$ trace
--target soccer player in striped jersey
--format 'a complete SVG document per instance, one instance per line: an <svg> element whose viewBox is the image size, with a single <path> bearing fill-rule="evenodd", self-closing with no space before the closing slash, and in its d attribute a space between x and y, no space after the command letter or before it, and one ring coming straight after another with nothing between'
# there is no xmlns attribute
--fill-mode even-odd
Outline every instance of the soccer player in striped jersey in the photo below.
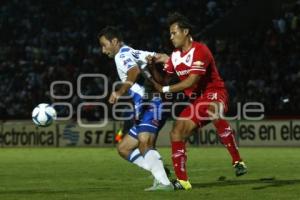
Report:
<svg viewBox="0 0 300 200"><path fill-rule="evenodd" d="M120 31L115 27L107 27L102 30L98 36L99 42L103 53L109 57L114 58L119 77L122 82L121 86L117 91L113 91L108 101L112 104L117 103L118 99L125 94L129 94L132 98L135 110L135 118L138 118L139 122L132 127L127 134L118 145L118 152L122 157L144 169L151 172L155 179L153 186L146 189L146 191L163 190L173 190L173 186L169 180L166 174L161 157L158 151L154 149L154 145L161 121L161 108L162 100L158 97L153 97L146 106L142 104L145 102L144 96L146 91L144 86L137 81L142 72L146 72L147 61L146 56L155 56L155 52L151 52L136 50L124 44Z"/></svg>

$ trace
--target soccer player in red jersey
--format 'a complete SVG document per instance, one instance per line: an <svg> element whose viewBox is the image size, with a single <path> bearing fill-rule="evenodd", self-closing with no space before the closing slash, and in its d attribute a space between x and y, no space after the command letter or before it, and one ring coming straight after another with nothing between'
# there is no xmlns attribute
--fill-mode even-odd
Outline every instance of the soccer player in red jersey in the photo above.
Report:
<svg viewBox="0 0 300 200"><path fill-rule="evenodd" d="M228 121L222 118L221 112L227 112L228 99L228 95L223 81L218 72L213 55L207 46L202 43L193 41L191 34L192 27L186 17L176 13L169 16L168 20L170 28L170 38L175 48L170 57L165 54L157 54L153 57L148 58L148 62L164 63L164 71L168 74L172 74L176 73L180 80L179 83L167 86L162 86L152 79L155 88L164 93L169 92L176 92L183 91L190 99L191 105L187 106L181 113L170 133L172 149L172 157L173 165L177 180L174 184L175 188L188 190L192 188L187 176L186 167L186 163L187 159L185 143L186 138L192 134L192 130L198 127L202 127L211 121L216 128L221 142L226 147L232 158L232 162L237 176L247 173L247 168L245 164L242 160L235 142L234 133Z"/></svg>

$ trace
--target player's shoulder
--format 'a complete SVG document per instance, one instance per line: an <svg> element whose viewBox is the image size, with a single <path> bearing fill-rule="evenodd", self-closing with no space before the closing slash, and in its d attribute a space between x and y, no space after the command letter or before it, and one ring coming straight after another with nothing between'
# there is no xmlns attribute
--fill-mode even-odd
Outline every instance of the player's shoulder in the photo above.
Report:
<svg viewBox="0 0 300 200"><path fill-rule="evenodd" d="M193 44L193 46L196 50L200 49L204 50L202 49L208 49L207 45L205 43L201 42L194 41Z"/></svg>
<svg viewBox="0 0 300 200"><path fill-rule="evenodd" d="M120 69L125 67L129 62L133 62L133 58L132 60L130 56L131 47L127 46L126 47L125 45L120 48L118 53L116 54L114 58L117 68L121 68Z"/></svg>
<svg viewBox="0 0 300 200"><path fill-rule="evenodd" d="M132 48L126 45L127 46L122 46L119 51L116 55L115 58L116 60L121 59L123 59L131 54Z"/></svg>
<svg viewBox="0 0 300 200"><path fill-rule="evenodd" d="M119 52L122 54L123 53L128 53L133 50L132 49L130 46L125 45L121 47Z"/></svg>
<svg viewBox="0 0 300 200"><path fill-rule="evenodd" d="M121 47L117 55L116 55L118 59L122 59L130 57L131 58L138 60L140 59L140 57L146 53L147 53L147 51L139 50L133 48L129 46L124 46L122 47Z"/></svg>
<svg viewBox="0 0 300 200"><path fill-rule="evenodd" d="M117 66L117 68L121 68L125 66L127 62L130 62L132 60L130 56L131 47L127 46L122 46L119 51L115 56L114 59Z"/></svg>
<svg viewBox="0 0 300 200"><path fill-rule="evenodd" d="M210 57L212 57L212 54L209 48L205 43L201 42L194 42L193 44L195 48L194 54L199 55L206 55Z"/></svg>

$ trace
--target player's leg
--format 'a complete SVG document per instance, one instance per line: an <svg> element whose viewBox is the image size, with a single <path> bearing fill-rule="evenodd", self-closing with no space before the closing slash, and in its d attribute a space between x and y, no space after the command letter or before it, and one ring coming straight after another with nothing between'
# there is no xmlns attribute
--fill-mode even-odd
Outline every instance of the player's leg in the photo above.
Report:
<svg viewBox="0 0 300 200"><path fill-rule="evenodd" d="M180 114L179 118L176 122L170 134L171 139L172 143L172 158L174 170L178 180L174 182L174 187L177 189L191 189L191 185L188 180L188 177L186 167L187 156L186 151L185 142L188 137L192 134L192 130L200 126L200 127L207 123L207 119L203 120L199 114L205 107L201 106L202 107L197 106L203 102L203 97L198 97L194 102L186 107Z"/></svg>
<svg viewBox="0 0 300 200"><path fill-rule="evenodd" d="M177 120L171 132L170 131L170 136L172 148L172 158L173 166L176 176L178 180L174 182L174 187L177 189L184 189L186 190L191 189L191 185L188 180L188 178L186 166L187 159L186 146L186 138L188 138L191 134L193 129L194 129L198 126L191 120Z"/></svg>
<svg viewBox="0 0 300 200"><path fill-rule="evenodd" d="M132 133L137 129L134 127L130 129L129 134L126 134L122 140L117 146L117 148L118 152L121 157L138 166L148 171L149 171L149 169L147 165L145 165L144 159L142 155L139 150L138 146L139 142L136 134Z"/></svg>
<svg viewBox="0 0 300 200"><path fill-rule="evenodd" d="M168 115L164 113L162 115L162 119L159 120L159 125L158 127L157 132L154 143L153 148L156 149L156 144L159 134L160 131L166 123ZM167 165L164 162L164 168L166 173L169 179L171 176L171 172Z"/></svg>
<svg viewBox="0 0 300 200"><path fill-rule="evenodd" d="M126 134L122 140L121 141L117 146L117 150L119 154L122 158L127 159L134 149L138 147L138 140L135 138L127 134Z"/></svg>
<svg viewBox="0 0 300 200"><path fill-rule="evenodd" d="M145 163L150 170L151 170L152 174L155 178L157 180L164 185L169 185L171 184L165 172L161 156L158 151L154 149L155 134L147 132L142 132L138 134L139 140L139 147L140 151L144 157Z"/></svg>
<svg viewBox="0 0 300 200"><path fill-rule="evenodd" d="M158 126L157 130L157 134L154 135L156 136L155 139L154 144L154 148L156 148L156 142L159 135L160 130L161 130L166 123L167 119L167 117L166 116L162 116L162 120L161 118L158 123L159 123Z"/></svg>
<svg viewBox="0 0 300 200"><path fill-rule="evenodd" d="M236 170L236 175L239 176L244 174L247 173L247 168L245 164L241 159L235 139L234 132L231 126L227 120L223 119L221 114L219 113L225 113L226 109L227 111L226 104L227 99L226 97L227 95L222 92L218 92L217 95L217 101L214 101L209 104L207 111L209 117L212 117L212 121L214 125L215 126L221 142L227 149L232 159L232 163Z"/></svg>
<svg viewBox="0 0 300 200"><path fill-rule="evenodd" d="M166 174L161 157L158 151L154 149L156 138L158 131L159 122L158 115L161 111L160 107L161 103L161 99L153 99L151 104L148 108L144 113L140 123L137 128L138 130L139 148L141 153L143 154L146 165L148 166L151 172L154 177L159 183L159 184L154 185L146 190L150 191L155 190L173 190L173 187Z"/></svg>
<svg viewBox="0 0 300 200"><path fill-rule="evenodd" d="M147 166L148 167L152 174L154 178L154 183L152 187L145 189L145 191L166 190L173 190L173 186L169 180L165 171L161 156L158 151L154 149L155 134L147 132L142 132L138 134L139 140L139 147L140 151L143 155L146 167Z"/></svg>

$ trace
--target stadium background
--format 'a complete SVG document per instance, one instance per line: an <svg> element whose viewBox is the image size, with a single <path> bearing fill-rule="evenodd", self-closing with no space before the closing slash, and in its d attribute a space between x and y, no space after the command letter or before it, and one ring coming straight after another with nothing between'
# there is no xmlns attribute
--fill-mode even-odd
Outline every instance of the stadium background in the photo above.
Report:
<svg viewBox="0 0 300 200"><path fill-rule="evenodd" d="M76 108L71 120L59 122L47 128L36 128L31 121L31 111L38 104L42 102L54 103L63 101L71 103L73 108L85 102L98 102L107 104L107 97L95 100L80 98L77 92L77 79L80 74L102 74L108 77L109 92L114 81L118 80L113 61L101 54L96 36L99 30L106 25L119 25L124 35L126 43L136 48L170 53L172 49L169 40L168 28L165 22L168 12L178 11L190 18L196 28L195 38L205 42L213 52L220 72L226 83L230 96L230 116L235 116L238 102L244 104L251 101L264 103L265 109L265 119L258 121L250 121L240 120L231 122L237 133L237 138L240 146L278 147L266 150L262 148L246 148L241 150L250 161L249 167L262 169L269 162L273 166L248 176L249 180L234 182L210 183L213 172L206 177L196 177L197 171L191 172L200 189L195 193L185 194L194 199L206 188L205 199L241 199L239 195L228 192L226 188L230 185L243 191L243 199L255 199L251 191L243 190L252 183L255 190L269 188L269 193L257 193L259 199L266 195L271 199L280 199L284 197L292 199L299 197L299 176L296 169L299 162L299 148L288 149L282 147L300 147L300 141L300 73L299 69L300 61L300 0L268 0L264 1L252 0L202 0L130 1L111 0L113 1L80 0L40 1L2 0L0 6L0 147L72 147L76 146L95 147L115 147L114 134L124 123L110 118L108 126L101 128L83 128L78 126ZM82 193L93 199L95 195L103 195L103 191L91 188L76 188L80 181L98 187L100 183L106 185L109 191L104 193L105 199L114 198L114 188L120 190L119 199L129 194L118 184L128 187L122 175L112 172L121 170L114 166L103 165L103 161L110 162L122 166L123 162L112 149L63 149L59 151L54 149L2 149L0 151L0 167L3 180L0 184L0 199L54 199L63 194L62 199L84 198L75 192ZM120 179L120 182L108 182L101 176L97 182L82 179L78 182L74 179L81 170L70 165L79 166L89 155L94 164L87 163L88 167L99 168L101 172L114 174L110 178ZM221 146L213 129L209 126L201 130L197 130L189 141L190 146L200 147L207 146ZM64 100L51 98L50 87L52 81L70 81L74 86L73 96ZM98 95L104 92L103 82L96 78L82 80L82 95ZM103 118L103 111L98 106L85 106L82 110L82 117L87 124ZM212 155L221 155L227 158L224 150L214 147L201 153L202 165L214 166L215 159L208 159ZM168 146L168 131L172 124L171 118L160 135L157 146ZM54 90L56 95L66 95L69 91L67 85L59 85ZM70 114L66 106L60 106L57 110L59 115L66 116ZM63 172L69 176L70 182L55 183L55 178L64 177ZM90 168L85 168L85 178L91 178L100 174L89 174ZM191 160L198 155L197 148L191 148ZM283 180L277 180L268 173L271 170ZM45 168L45 163L52 167L45 171L44 177L40 170ZM169 157L168 149L162 148L163 157ZM132 173L131 166L126 166L127 178ZM23 175L31 180L23 182L17 178ZM143 193L136 192L138 199L146 198ZM278 191L279 186L285 186L287 193ZM197 165L196 161L189 161L191 168ZM150 198L169 198L161 194ZM280 162L284 167L276 168ZM43 178L47 179L49 183L43 183ZM144 180L137 180L143 186ZM37 176L31 172L36 169ZM56 171L51 170L53 165ZM253 155L262 156L257 158Z"/></svg>
<svg viewBox="0 0 300 200"><path fill-rule="evenodd" d="M59 116L69 116L73 119L66 124L76 122L78 118L77 111L78 105L85 102L92 102L108 104L108 117L112 120L111 107L107 102L108 95L99 99L85 99L77 93L77 80L80 74L102 74L107 77L108 86L106 89L101 78L83 78L81 82L81 94L86 96L103 94L107 90L111 92L113 82L118 81L117 75L113 61L100 53L97 34L105 25L116 25L120 27L124 35L126 43L137 49L171 53L172 48L169 41L168 28L166 24L167 14L173 11L179 11L189 17L195 26L195 38L205 42L213 52L220 72L226 83L230 96L230 103L228 116L235 116L238 112L238 102L242 105L248 102L261 102L265 108L265 120L284 119L298 119L300 110L299 71L300 58L299 53L299 1L266 1L262 2L241 0L221 1L132 1L125 2L117 1L108 2L91 1L16 1L2 1L1 5L0 78L0 115L3 139L1 144L6 143L5 130L11 133L18 132L41 131L30 124L25 123L25 129L22 123L13 130L6 123L10 120L30 120L31 112L36 105L42 102L54 103L67 102L72 105L72 114L69 107L62 105L56 107ZM100 106L86 105L81 108L80 119L94 122L105 117ZM71 98L63 99L52 98L50 94L50 85L55 81L69 81L73 87L73 91L65 84L57 84L53 89L55 95L66 95L72 92ZM290 129L298 141L300 139L299 126L297 121ZM269 134L276 134L281 137L282 132L281 127ZM116 123L114 131L123 126ZM257 133L261 129L258 125L254 125ZM238 126L236 132L242 132Z"/></svg>

